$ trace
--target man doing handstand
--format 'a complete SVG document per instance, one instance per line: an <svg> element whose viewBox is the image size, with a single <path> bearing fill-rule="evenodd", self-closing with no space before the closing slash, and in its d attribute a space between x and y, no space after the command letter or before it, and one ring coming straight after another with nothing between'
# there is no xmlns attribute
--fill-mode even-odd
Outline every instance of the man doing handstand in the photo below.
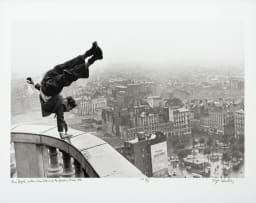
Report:
<svg viewBox="0 0 256 203"><path fill-rule="evenodd" d="M64 63L56 66L45 74L40 84L35 84L31 77L27 77L27 83L32 85L41 92L39 96L41 105L42 117L48 116L53 113L55 113L57 120L57 126L59 134L62 139L68 137L67 133L68 127L64 119L64 112L68 112L72 109L76 107L76 103L74 99L70 96L63 98L60 93L64 87L69 86L73 82L81 78L89 78L89 66L93 64L97 60L103 59L102 49L97 45L97 42L93 42L92 47L83 54L76 57L71 60ZM64 135L64 129L66 133Z"/></svg>

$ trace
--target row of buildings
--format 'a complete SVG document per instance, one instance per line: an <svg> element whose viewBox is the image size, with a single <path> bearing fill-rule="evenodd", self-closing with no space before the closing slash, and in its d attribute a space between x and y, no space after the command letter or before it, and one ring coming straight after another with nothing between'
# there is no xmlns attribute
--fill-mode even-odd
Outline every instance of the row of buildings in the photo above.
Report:
<svg viewBox="0 0 256 203"><path fill-rule="evenodd" d="M221 99L221 101L211 101L201 102L200 104L192 106L191 110L194 114L193 124L195 129L211 134L233 136L237 138L244 136L244 109L242 101L237 103L233 101L231 102L225 101Z"/></svg>
<svg viewBox="0 0 256 203"><path fill-rule="evenodd" d="M93 116L94 119L101 122L104 133L119 137L125 140L134 139L137 132L143 131L149 134L160 131L169 136L188 136L192 134L192 130L197 130L205 132L209 134L228 135L238 137L243 136L244 128L244 120L243 105L234 101L227 101L223 99L212 101L206 99L200 100L187 101L183 102L176 98L164 98L160 96L153 96L156 92L155 84L152 82L133 83L129 80L122 80L112 80L103 86L99 86L100 93L89 96L80 95L78 99L78 104L77 113L82 116Z"/></svg>
<svg viewBox="0 0 256 203"><path fill-rule="evenodd" d="M166 86L154 82L136 81L125 79L94 80L92 79L84 86L74 83L72 87L63 91L64 94L68 95L72 94L76 99L78 105L74 112L83 118L82 121L87 128L86 123L95 123L94 128L101 129L104 134L119 137L124 141L124 145L118 147L119 152L149 177L163 177L168 175L168 160L167 137L191 137L192 134L198 132L204 132L209 135L230 136L237 138L244 137L244 110L243 103L235 100L229 100L222 98L216 100L202 99L196 99L192 100L183 98L188 98L189 92L181 90L174 90L171 95L163 88ZM27 86L14 95L17 97L24 97L31 102L31 98L35 98L38 103L38 97L34 91L29 94L23 94L28 91ZM229 84L231 89L239 89L243 88L241 81L236 79L230 80ZM181 100L177 98L177 94L183 96ZM180 85L176 83L171 85L176 87ZM37 103L35 106L40 107Z"/></svg>

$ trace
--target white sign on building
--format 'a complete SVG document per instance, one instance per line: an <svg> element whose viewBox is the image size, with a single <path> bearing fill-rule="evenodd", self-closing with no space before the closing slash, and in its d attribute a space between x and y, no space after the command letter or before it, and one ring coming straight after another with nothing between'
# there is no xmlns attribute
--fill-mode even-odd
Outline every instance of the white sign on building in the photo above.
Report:
<svg viewBox="0 0 256 203"><path fill-rule="evenodd" d="M168 163L167 146L167 141L152 145L151 146L151 152L152 168L153 176L159 176L163 175L168 172Z"/></svg>

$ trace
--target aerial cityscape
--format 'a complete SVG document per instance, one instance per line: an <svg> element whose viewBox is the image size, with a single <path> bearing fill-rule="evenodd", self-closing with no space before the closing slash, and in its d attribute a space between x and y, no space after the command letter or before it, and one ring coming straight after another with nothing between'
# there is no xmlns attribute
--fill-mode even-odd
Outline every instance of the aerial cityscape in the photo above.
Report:
<svg viewBox="0 0 256 203"><path fill-rule="evenodd" d="M65 118L71 128L90 133L102 139L108 143L147 177L172 178L221 178L225 177L234 178L244 178L244 67L224 67L210 68L201 66L185 67L173 67L167 68L163 71L157 71L158 66L148 69L142 65L136 67L119 64L108 65L105 70L91 75L88 80L79 80L70 86L64 89L63 94L73 96L78 104L76 108L67 114ZM12 124L22 123L44 124L48 122L55 122L53 117L48 120L33 119L35 115L41 115L38 93L25 83L24 77L13 77L11 83L11 106Z"/></svg>
<svg viewBox="0 0 256 203"><path fill-rule="evenodd" d="M256 98L254 94L255 58L255 11L256 5L254 1L153 1L67 1L40 1L4 2L1 7L2 65L2 135L1 159L2 167L3 202L53 202L85 202L137 202L158 203L189 202L251 203L255 201L256 195L253 189L255 185L255 155L254 117Z"/></svg>
<svg viewBox="0 0 256 203"><path fill-rule="evenodd" d="M178 203L188 202L253 203L256 198L256 194L253 189L255 185L255 155L254 117L256 98L254 94L255 58L255 1L238 0L234 1L114 1L67 1L4 1L0 7L1 27L2 113L1 127L2 137L1 157L2 171L1 184L4 188L1 202L59 202L92 202L117 203L121 202Z"/></svg>

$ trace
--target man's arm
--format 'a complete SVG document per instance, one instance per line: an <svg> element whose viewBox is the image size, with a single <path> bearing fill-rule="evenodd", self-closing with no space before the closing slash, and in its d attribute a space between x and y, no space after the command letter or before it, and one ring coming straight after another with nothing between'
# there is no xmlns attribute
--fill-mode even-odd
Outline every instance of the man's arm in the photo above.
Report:
<svg viewBox="0 0 256 203"><path fill-rule="evenodd" d="M35 89L37 89L39 92L41 88L41 85L38 83L34 85Z"/></svg>
<svg viewBox="0 0 256 203"><path fill-rule="evenodd" d="M66 123L64 119L64 109L65 109L64 105L60 105L58 109L57 110L56 114L57 118L57 126L60 137L63 138L64 136L64 129L66 134L66 131L67 133L68 128Z"/></svg>
<svg viewBox="0 0 256 203"><path fill-rule="evenodd" d="M35 84L32 78L31 77L27 77L29 78L26 78L27 83L31 85L36 89L39 91L40 91L41 87L42 86L38 83Z"/></svg>

